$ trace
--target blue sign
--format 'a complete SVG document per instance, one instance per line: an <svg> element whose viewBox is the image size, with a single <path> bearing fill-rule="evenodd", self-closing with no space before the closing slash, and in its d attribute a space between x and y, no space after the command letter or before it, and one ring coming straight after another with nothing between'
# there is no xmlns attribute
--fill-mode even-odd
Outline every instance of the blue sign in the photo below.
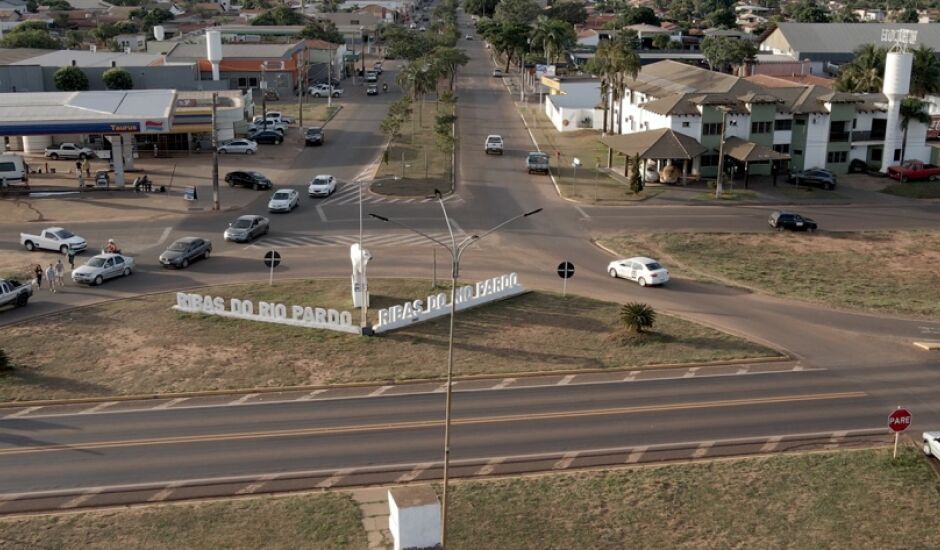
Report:
<svg viewBox="0 0 940 550"><path fill-rule="evenodd" d="M36 123L0 124L0 136L58 135L77 134L105 134L140 133L140 123L136 121L120 121L114 122Z"/></svg>

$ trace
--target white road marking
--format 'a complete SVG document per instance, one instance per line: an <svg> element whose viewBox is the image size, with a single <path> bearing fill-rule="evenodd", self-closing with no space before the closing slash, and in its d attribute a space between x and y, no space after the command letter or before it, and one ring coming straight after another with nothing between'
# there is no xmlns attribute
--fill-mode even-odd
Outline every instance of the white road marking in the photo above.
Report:
<svg viewBox="0 0 940 550"><path fill-rule="evenodd" d="M591 218L580 206L574 203L572 203L572 205L585 219L590 220Z"/></svg>
<svg viewBox="0 0 940 550"><path fill-rule="evenodd" d="M319 488L331 488L344 478L346 477L355 471L354 469L342 469L336 471L328 478L320 482L317 486Z"/></svg>
<svg viewBox="0 0 940 550"><path fill-rule="evenodd" d="M23 416L28 415L33 412L43 408L44 407L38 406L34 406L32 407L28 407L14 413L4 416L3 419L17 418Z"/></svg>
<svg viewBox="0 0 940 550"><path fill-rule="evenodd" d="M707 455L708 451L713 447L716 442L714 441L710 441L708 442L704 442L696 449L692 455L692 458L702 458Z"/></svg>
<svg viewBox="0 0 940 550"><path fill-rule="evenodd" d="M804 367L802 365L798 364L791 369L794 371L803 371L804 369Z"/></svg>
<svg viewBox="0 0 940 550"><path fill-rule="evenodd" d="M403 483L412 481L421 475L425 471L433 465L433 463L424 463L416 465L409 473L407 473L400 476L396 479L396 483Z"/></svg>
<svg viewBox="0 0 940 550"><path fill-rule="evenodd" d="M483 466L477 471L475 475L483 476L491 474L499 464L500 464L505 460L502 458L498 458L496 459L490 460L487 464Z"/></svg>
<svg viewBox="0 0 940 550"><path fill-rule="evenodd" d="M502 389L513 383L518 379L514 378L505 378L499 383L493 386L492 389Z"/></svg>
<svg viewBox="0 0 940 550"><path fill-rule="evenodd" d="M253 494L256 492L268 482L277 478L279 474L266 474L268 475L259 476L258 481L250 484L239 490L234 494L238 495L249 494Z"/></svg>
<svg viewBox="0 0 940 550"><path fill-rule="evenodd" d="M775 436L768 438L767 442L762 446L759 452L764 453L771 452L776 449L782 439L782 436Z"/></svg>
<svg viewBox="0 0 940 550"><path fill-rule="evenodd" d="M319 389L313 391L306 395L299 398L298 397L298 401L305 401L310 400L323 393L329 391L325 389Z"/></svg>
<svg viewBox="0 0 940 550"><path fill-rule="evenodd" d="M187 397L185 398L175 398L161 404L157 405L152 408L154 410L158 410L167 409L185 401L191 399Z"/></svg>
<svg viewBox="0 0 940 550"><path fill-rule="evenodd" d="M321 222L326 222L330 221L326 218L326 212L323 211L323 206L319 204L318 203L316 210Z"/></svg>
<svg viewBox="0 0 940 550"><path fill-rule="evenodd" d="M640 446L632 449L630 453L626 458L625 463L630 464L634 464L639 462L649 447L647 446Z"/></svg>
<svg viewBox="0 0 940 550"><path fill-rule="evenodd" d="M235 400L228 403L230 405L240 405L245 403L250 400L259 396L259 393L251 393L243 396Z"/></svg>
<svg viewBox="0 0 940 550"><path fill-rule="evenodd" d="M831 436L828 444L824 446L824 449L833 449L837 448L842 441L847 435L849 431L834 431Z"/></svg>
<svg viewBox="0 0 940 550"><path fill-rule="evenodd" d="M102 492L101 490L92 490L69 500L58 507L61 509L68 509L77 507L81 505L96 496Z"/></svg>
<svg viewBox="0 0 940 550"><path fill-rule="evenodd" d="M623 379L624 382L628 382L635 381L636 377L642 371L636 370L638 371L630 371L629 375Z"/></svg>
<svg viewBox="0 0 940 550"><path fill-rule="evenodd" d="M395 386L390 385L386 385L379 388L375 390L368 394L370 398L371 397L378 396L393 388Z"/></svg>
<svg viewBox="0 0 940 550"><path fill-rule="evenodd" d="M167 239L172 231L172 227L166 227L161 235L161 238L157 241L156 246L162 245Z"/></svg>
<svg viewBox="0 0 940 550"><path fill-rule="evenodd" d="M113 401L106 402L100 403L88 409L83 410L78 412L78 414L92 414L100 411L104 409L117 404L119 402Z"/></svg>
<svg viewBox="0 0 940 550"><path fill-rule="evenodd" d="M749 372L750 368L749 366L745 366L738 369L736 373L737 375L741 375L746 374Z"/></svg>
<svg viewBox="0 0 940 550"><path fill-rule="evenodd" d="M922 334L940 334L940 327L920 326L919 325L919 329Z"/></svg>
<svg viewBox="0 0 940 550"><path fill-rule="evenodd" d="M153 495L146 500L149 502L160 502L164 501L170 497L174 491L183 484L179 482L172 482L164 488Z"/></svg>
<svg viewBox="0 0 940 550"><path fill-rule="evenodd" d="M699 367L690 367L683 377L684 378L690 378L696 376L697 371L701 368Z"/></svg>
<svg viewBox="0 0 940 550"><path fill-rule="evenodd" d="M573 462L577 457L579 453L577 452L569 452L564 454L560 460L555 463L552 467L553 470L558 470L567 469Z"/></svg>
<svg viewBox="0 0 940 550"><path fill-rule="evenodd" d="M556 383L556 385L568 385L575 377L575 375L565 375L561 380Z"/></svg>

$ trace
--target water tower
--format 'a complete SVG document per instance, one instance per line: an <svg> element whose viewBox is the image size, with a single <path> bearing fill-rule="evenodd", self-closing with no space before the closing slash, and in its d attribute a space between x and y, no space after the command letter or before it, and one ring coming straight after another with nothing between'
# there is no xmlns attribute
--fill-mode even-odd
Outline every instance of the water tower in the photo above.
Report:
<svg viewBox="0 0 940 550"><path fill-rule="evenodd" d="M900 107L902 100L909 94L912 70L913 55L908 51L908 47L916 42L917 30L902 29L883 29L881 40L892 44L886 57L883 84L883 94L887 97L888 103L886 129L882 159L881 172L887 172L888 167L897 162L895 158L895 151L901 149L903 137L901 126Z"/></svg>
<svg viewBox="0 0 940 550"><path fill-rule="evenodd" d="M210 30L206 32L207 58L211 65L212 69L212 80L216 81L220 80L220 73L219 64L223 58L222 51L221 33L216 30Z"/></svg>

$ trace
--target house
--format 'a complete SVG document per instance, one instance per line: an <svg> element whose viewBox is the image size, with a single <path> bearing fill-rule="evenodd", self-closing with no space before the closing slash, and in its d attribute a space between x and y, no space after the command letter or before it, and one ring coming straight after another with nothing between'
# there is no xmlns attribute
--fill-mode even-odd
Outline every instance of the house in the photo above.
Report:
<svg viewBox="0 0 940 550"><path fill-rule="evenodd" d="M402 16L409 12L400 2L385 2L381 3L370 3L354 9L354 12L358 14L370 14L389 24L404 22L405 18ZM348 2L343 5L350 4L361 4Z"/></svg>
<svg viewBox="0 0 940 550"><path fill-rule="evenodd" d="M127 33L116 35L113 40L123 51L137 52L146 51L147 35L143 33Z"/></svg>
<svg viewBox="0 0 940 550"><path fill-rule="evenodd" d="M557 131L562 132L574 131L581 129L601 129L603 125L602 111L598 108L601 98L599 79L592 77L542 75L541 80L541 85L550 92L545 98L544 107L545 113Z"/></svg>
<svg viewBox="0 0 940 550"><path fill-rule="evenodd" d="M378 17L370 13L322 13L317 16L317 19L330 21L334 23L341 34L348 40L359 40L362 35L371 36L375 36L377 30L383 21Z"/></svg>
<svg viewBox="0 0 940 550"><path fill-rule="evenodd" d="M114 6L113 5L102 0L66 0L73 10L79 10L102 13L107 11Z"/></svg>
<svg viewBox="0 0 940 550"><path fill-rule="evenodd" d="M884 10L879 8L869 8L867 9L854 9L853 13L858 17L860 22L875 22L880 23L885 21L886 15Z"/></svg>

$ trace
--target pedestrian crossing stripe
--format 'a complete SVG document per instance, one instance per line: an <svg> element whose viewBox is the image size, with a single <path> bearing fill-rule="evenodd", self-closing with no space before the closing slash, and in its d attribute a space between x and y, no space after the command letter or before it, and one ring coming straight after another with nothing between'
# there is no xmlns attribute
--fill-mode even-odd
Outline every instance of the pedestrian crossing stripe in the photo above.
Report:
<svg viewBox="0 0 940 550"><path fill-rule="evenodd" d="M266 237L252 244L247 248L260 248L264 249L277 248L293 248L327 246L349 246L359 242L359 234L349 235L299 235ZM362 239L363 245L375 247L384 246L426 246L434 244L421 235L413 233L385 233L379 234L364 235ZM450 243L450 233L429 233L428 235L444 243ZM455 234L458 243L464 238L464 234Z"/></svg>
<svg viewBox="0 0 940 550"><path fill-rule="evenodd" d="M328 204L343 205L358 203L359 199L359 192L358 187L351 185L347 186L338 187L334 194L321 201L319 205L324 206ZM384 196L379 196L369 193L363 192L362 197L363 203L396 203L400 204L419 203L436 202L436 198L400 198ZM462 200L457 194L452 194L443 198L444 202L449 202Z"/></svg>

